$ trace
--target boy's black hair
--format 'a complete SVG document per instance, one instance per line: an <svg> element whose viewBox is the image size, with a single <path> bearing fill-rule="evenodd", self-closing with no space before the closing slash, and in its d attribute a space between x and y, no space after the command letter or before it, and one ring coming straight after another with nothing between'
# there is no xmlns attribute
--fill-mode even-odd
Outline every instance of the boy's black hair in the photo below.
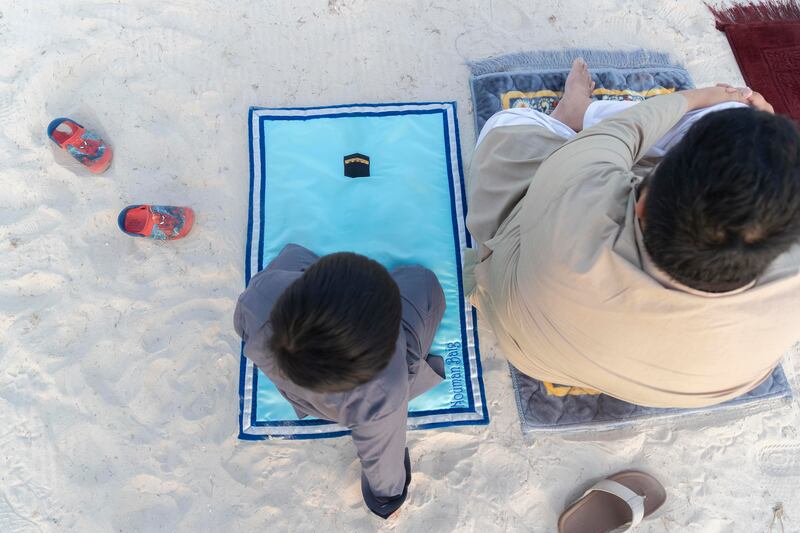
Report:
<svg viewBox="0 0 800 533"><path fill-rule="evenodd" d="M309 268L283 292L274 305L270 317L272 335L269 344L279 368L286 377L299 386L318 392L344 392L368 382L387 366L394 351L398 340L402 309L399 288L386 269L375 261L358 254L343 252L324 256Z"/></svg>
<svg viewBox="0 0 800 533"><path fill-rule="evenodd" d="M696 122L681 141L668 152L649 180L645 207L644 240L646 248L655 263L674 279L692 288L709 292L725 292L744 286L762 274L774 259L800 240L800 133L796 125L787 118L748 108L737 108L710 113Z"/></svg>

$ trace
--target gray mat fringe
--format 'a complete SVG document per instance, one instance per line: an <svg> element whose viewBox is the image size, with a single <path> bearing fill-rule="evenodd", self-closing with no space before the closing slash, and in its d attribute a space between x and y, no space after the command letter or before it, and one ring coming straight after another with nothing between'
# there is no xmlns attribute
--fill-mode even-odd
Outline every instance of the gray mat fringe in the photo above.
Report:
<svg viewBox="0 0 800 533"><path fill-rule="evenodd" d="M548 69L569 69L573 61L580 57L584 58L593 70L604 68L616 68L623 69L634 68L681 67L667 53L643 49L639 49L628 51L612 51L593 49L569 49L565 50L548 50L510 53L480 60L471 61L467 63L473 77L500 72L512 72L533 68L537 70Z"/></svg>

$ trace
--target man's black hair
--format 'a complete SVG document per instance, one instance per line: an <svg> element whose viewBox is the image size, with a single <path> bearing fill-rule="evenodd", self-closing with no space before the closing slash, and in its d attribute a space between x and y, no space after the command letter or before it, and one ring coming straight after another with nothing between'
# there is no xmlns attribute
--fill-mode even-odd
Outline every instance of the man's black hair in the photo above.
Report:
<svg viewBox="0 0 800 533"><path fill-rule="evenodd" d="M800 240L800 133L796 125L787 118L748 108L737 108L710 113L697 121L681 141L667 153L648 181L643 230L645 246L656 265L677 281L695 289L711 292L726 292L746 285L763 273L774 259Z"/></svg>
<svg viewBox="0 0 800 533"><path fill-rule="evenodd" d="M274 305L270 317L272 332L270 347L279 368L286 377L299 386L318 392L341 392L350 390L369 381L386 367L395 349L398 338L401 318L401 300L398 286L385 268L375 261L357 254L344 252L324 256L309 268L283 292Z"/></svg>

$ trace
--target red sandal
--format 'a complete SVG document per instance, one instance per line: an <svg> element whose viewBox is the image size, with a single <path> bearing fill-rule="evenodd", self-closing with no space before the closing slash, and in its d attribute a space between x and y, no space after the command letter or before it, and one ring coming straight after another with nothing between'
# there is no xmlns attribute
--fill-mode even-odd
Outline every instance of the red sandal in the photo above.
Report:
<svg viewBox="0 0 800 533"><path fill-rule="evenodd" d="M121 211L118 218L118 225L123 232L131 236L152 238L158 240L174 240L182 238L187 235L192 228L195 216L191 208L183 207L156 205L131 205Z"/></svg>
<svg viewBox="0 0 800 533"><path fill-rule="evenodd" d="M66 118L57 118L48 125L48 135L58 146L66 151L92 172L98 174L103 172L109 167L112 157L112 150L99 135L85 128L73 120Z"/></svg>

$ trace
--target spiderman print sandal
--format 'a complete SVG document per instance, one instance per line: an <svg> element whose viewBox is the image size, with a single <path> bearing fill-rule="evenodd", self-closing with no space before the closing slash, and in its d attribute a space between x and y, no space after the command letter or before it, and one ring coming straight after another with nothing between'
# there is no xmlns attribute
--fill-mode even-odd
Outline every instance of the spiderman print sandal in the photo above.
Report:
<svg viewBox="0 0 800 533"><path fill-rule="evenodd" d="M145 237L157 240L175 240L185 237L192 228L195 216L193 210L188 207L182 207L144 204L146 205L132 205L125 208L120 212L118 219L118 225L123 232L129 235L137 237Z"/></svg>
<svg viewBox="0 0 800 533"><path fill-rule="evenodd" d="M50 123L47 129L48 135L59 147L67 152L92 172L98 174L103 172L109 167L112 157L112 150L99 135L85 128L76 122L68 118L57 118Z"/></svg>

